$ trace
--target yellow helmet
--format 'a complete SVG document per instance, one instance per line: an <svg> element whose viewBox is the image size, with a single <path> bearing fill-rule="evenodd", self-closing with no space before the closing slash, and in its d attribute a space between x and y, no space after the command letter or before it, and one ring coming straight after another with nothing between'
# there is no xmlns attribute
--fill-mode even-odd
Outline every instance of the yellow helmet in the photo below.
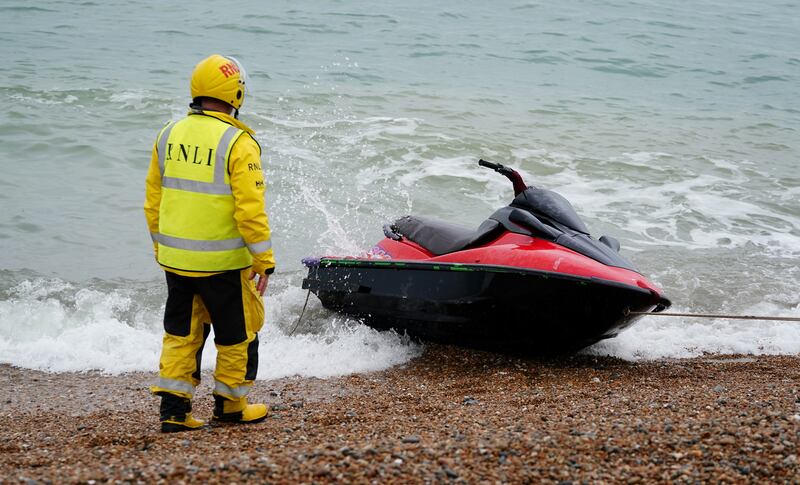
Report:
<svg viewBox="0 0 800 485"><path fill-rule="evenodd" d="M230 104L238 111L244 100L247 76L243 66L233 57L214 54L199 62L194 69L191 79L191 98L206 97L214 98Z"/></svg>

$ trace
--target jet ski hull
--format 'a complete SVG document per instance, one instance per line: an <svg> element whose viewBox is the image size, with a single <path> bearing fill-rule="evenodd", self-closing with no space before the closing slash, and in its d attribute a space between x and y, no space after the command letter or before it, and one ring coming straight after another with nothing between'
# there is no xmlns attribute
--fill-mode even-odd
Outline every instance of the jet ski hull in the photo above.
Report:
<svg viewBox="0 0 800 485"><path fill-rule="evenodd" d="M380 330L391 329L424 340L482 348L537 353L573 351L613 336L640 318L627 313L657 311L669 305L669 301L652 290L599 278L497 265L355 259L324 259L311 266L302 286L317 295L324 307L362 320L364 324Z"/></svg>

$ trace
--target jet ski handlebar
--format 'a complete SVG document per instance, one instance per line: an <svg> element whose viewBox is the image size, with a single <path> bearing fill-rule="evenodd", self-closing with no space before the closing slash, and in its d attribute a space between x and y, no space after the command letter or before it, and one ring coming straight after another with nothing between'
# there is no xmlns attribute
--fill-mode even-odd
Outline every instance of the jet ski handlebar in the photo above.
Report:
<svg viewBox="0 0 800 485"><path fill-rule="evenodd" d="M514 192L516 196L523 192L527 187L520 174L513 169L500 164L493 163L482 159L480 159L478 164L483 167L489 168L507 177L513 184Z"/></svg>

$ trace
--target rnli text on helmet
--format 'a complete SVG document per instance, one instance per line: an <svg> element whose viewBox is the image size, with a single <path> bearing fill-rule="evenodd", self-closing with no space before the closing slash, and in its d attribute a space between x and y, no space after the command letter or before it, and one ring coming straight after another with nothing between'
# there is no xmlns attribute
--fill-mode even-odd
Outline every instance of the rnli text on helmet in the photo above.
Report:
<svg viewBox="0 0 800 485"><path fill-rule="evenodd" d="M233 62L228 63L220 66L219 68L223 75L227 78L235 74L238 74L240 71L239 67Z"/></svg>

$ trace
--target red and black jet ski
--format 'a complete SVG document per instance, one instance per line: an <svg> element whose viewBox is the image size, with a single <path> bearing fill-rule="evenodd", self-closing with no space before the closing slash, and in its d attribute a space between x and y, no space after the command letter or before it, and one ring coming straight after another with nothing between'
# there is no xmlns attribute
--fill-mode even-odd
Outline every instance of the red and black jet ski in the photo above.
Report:
<svg viewBox="0 0 800 485"><path fill-rule="evenodd" d="M496 211L475 230L426 217L405 216L384 227L385 238L362 257L304 258L309 273L302 286L317 295L324 307L362 320L365 324L378 329L392 329L420 339L483 348L539 353L573 351L614 336L642 316L629 313L662 311L671 305L661 290L639 273L627 259L619 254L619 242L607 236L594 239L567 199L554 192L526 185L516 170L482 160L478 163L507 177L513 182L515 197L511 204Z"/></svg>

